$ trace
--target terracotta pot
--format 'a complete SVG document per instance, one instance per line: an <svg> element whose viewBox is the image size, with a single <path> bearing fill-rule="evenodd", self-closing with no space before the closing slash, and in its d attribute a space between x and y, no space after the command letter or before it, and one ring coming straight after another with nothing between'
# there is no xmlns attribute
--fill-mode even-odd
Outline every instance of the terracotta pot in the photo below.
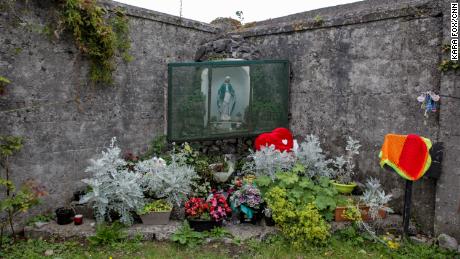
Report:
<svg viewBox="0 0 460 259"><path fill-rule="evenodd" d="M139 215L142 220L143 224L148 225L165 225L169 223L169 219L171 214L171 211L167 211L163 212L151 212L143 215Z"/></svg>
<svg viewBox="0 0 460 259"><path fill-rule="evenodd" d="M341 222L352 221L346 218L345 218L344 214L347 209L347 207L336 207L335 212L335 221L337 222ZM371 221L372 219L369 214L369 206L360 206L359 208L361 213L361 217L363 221ZM380 209L378 212L378 214L380 218L386 218L386 214L387 215L385 210Z"/></svg>
<svg viewBox="0 0 460 259"><path fill-rule="evenodd" d="M187 219L191 228L196 231L200 232L212 230L215 227L221 227L222 225L222 221L217 221L219 222L208 220L201 220Z"/></svg>

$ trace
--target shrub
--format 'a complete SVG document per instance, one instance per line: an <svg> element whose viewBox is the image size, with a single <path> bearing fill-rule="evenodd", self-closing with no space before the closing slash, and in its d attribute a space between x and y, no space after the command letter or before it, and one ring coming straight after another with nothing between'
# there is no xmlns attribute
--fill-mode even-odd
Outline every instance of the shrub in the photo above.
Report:
<svg viewBox="0 0 460 259"><path fill-rule="evenodd" d="M292 241L293 244L298 247L303 247L309 244L324 244L330 235L329 230L330 227L322 217L315 205L313 203L309 203L304 206L298 206L289 200L286 190L277 186L267 192L265 199L272 211L273 218L280 227L282 232L285 237Z"/></svg>
<svg viewBox="0 0 460 259"><path fill-rule="evenodd" d="M136 166L137 170L141 173L143 190L159 199L165 199L170 203L179 206L187 197L187 195L191 193L193 181L198 177L196 173L192 167L186 164L182 154L175 154L173 153L171 157L171 163L167 164L154 162L145 162L144 164Z"/></svg>
<svg viewBox="0 0 460 259"><path fill-rule="evenodd" d="M102 157L98 159L90 159L91 165L84 171L93 173L93 178L81 180L88 185L92 190L80 199L80 203L90 202L95 210L96 218L99 223L103 222L107 217L111 220L110 212L116 212L120 217L120 221L127 225L131 225L133 220L131 212L141 210L144 205L144 199L143 192L140 186L140 182L141 176L138 174L130 173L126 167L126 162L120 156L121 151L115 144L117 138L112 138L111 145L107 150L102 152Z"/></svg>

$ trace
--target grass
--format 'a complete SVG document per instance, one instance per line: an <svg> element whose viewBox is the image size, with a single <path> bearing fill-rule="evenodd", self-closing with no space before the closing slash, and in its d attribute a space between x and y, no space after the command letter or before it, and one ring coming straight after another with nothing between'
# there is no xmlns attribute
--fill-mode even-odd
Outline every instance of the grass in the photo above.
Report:
<svg viewBox="0 0 460 259"><path fill-rule="evenodd" d="M421 245L408 242L404 242L399 249L391 249L382 244L364 240L346 240L339 236L334 236L327 245L320 247L307 247L303 250L295 249L287 242L281 238L273 238L263 242L251 240L242 243L235 239L233 243L215 242L208 243L192 248L187 248L171 242L140 242L135 240L119 242L104 245L94 246L85 241L78 242L74 241L61 242L40 240L23 240L6 246L2 254L6 258L102 258L131 258L252 258L293 258L297 259L302 258L408 258L460 258L458 254L441 249L436 246ZM46 250L54 252L51 256L45 256Z"/></svg>

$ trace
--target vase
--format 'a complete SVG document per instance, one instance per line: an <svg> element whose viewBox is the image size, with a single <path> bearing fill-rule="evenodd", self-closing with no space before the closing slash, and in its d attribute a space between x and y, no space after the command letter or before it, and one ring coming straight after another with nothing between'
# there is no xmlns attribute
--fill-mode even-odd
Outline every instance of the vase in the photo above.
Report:
<svg viewBox="0 0 460 259"><path fill-rule="evenodd" d="M151 212L140 216L141 219L143 224L148 225L165 225L169 223L169 219L171 214L171 211L164 211L162 212Z"/></svg>
<svg viewBox="0 0 460 259"><path fill-rule="evenodd" d="M191 219L187 219L189 224L192 229L198 232L209 231L216 227L221 227L222 225L222 221L203 220Z"/></svg>
<svg viewBox="0 0 460 259"><path fill-rule="evenodd" d="M354 189L357 186L356 183L346 184L338 183L334 181L331 181L332 184L336 189L339 193L346 194L350 194Z"/></svg>

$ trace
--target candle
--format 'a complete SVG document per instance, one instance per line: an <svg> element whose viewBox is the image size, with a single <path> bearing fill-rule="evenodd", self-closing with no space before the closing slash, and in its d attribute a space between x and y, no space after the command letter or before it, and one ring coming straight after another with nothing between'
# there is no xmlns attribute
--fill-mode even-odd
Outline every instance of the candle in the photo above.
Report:
<svg viewBox="0 0 460 259"><path fill-rule="evenodd" d="M75 225L79 225L83 224L83 215L79 214L78 214L76 215L75 215L74 219L74 223Z"/></svg>

